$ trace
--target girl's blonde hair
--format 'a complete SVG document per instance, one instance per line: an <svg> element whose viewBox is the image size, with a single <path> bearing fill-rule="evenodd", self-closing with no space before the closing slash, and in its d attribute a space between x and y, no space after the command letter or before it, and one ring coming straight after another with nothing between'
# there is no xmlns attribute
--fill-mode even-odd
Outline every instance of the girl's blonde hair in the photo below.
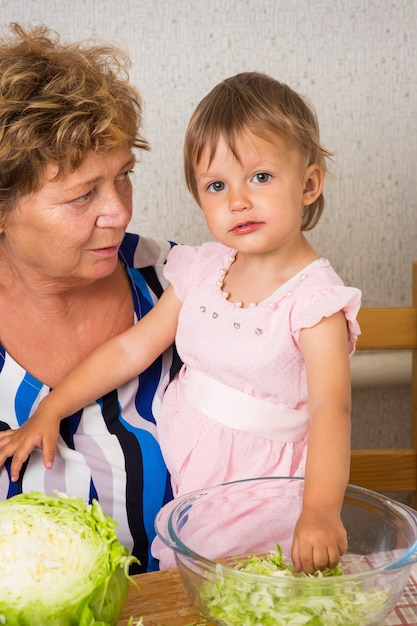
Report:
<svg viewBox="0 0 417 626"><path fill-rule="evenodd" d="M149 149L148 143L140 134L142 123L142 103L140 95L129 82L128 71L130 61L126 54L118 48L85 42L66 44L61 42L58 34L39 24L26 31L20 24L9 24L9 30L0 42L0 209L2 213L12 208L20 197L38 189L42 183L46 165L53 163L59 166L58 176L76 169L89 151L106 151L123 144L145 150Z"/></svg>
<svg viewBox="0 0 417 626"><path fill-rule="evenodd" d="M186 133L184 147L184 166L186 183L194 198L199 202L195 173L195 166L199 164L203 151L208 148L210 162L214 157L219 139L222 137L235 157L240 160L235 146L237 137L243 130L248 130L259 136L269 139L275 134L285 139L308 158L308 165L316 163L326 172L326 159L332 155L320 143L319 127L316 115L311 105L287 85L281 83L269 76L258 72L246 72L235 75L221 82L209 92L198 105L191 118ZM302 224L302 230L310 230L316 225L324 209L324 198L322 194L313 204L305 208Z"/></svg>

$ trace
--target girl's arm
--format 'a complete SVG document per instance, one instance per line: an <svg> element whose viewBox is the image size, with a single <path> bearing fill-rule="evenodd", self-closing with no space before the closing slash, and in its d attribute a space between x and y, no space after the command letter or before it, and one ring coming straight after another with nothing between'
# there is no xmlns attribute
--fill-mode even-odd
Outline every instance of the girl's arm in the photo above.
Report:
<svg viewBox="0 0 417 626"><path fill-rule="evenodd" d="M0 433L0 467L7 458L13 456L11 469L12 479L16 480L22 465L34 447L41 446L43 449L44 463L47 468L51 468L54 460L60 421L144 371L166 349L174 342L181 303L176 297L171 285L166 290L154 307L136 324L121 334L107 341L95 350L73 370L40 403L37 409L22 427L16 430L8 430Z"/></svg>
<svg viewBox="0 0 417 626"><path fill-rule="evenodd" d="M170 285L153 308L137 323L124 332L101 345L83 361L42 401L62 419L78 410L141 373L154 362L157 357L174 342L181 303L175 296L172 286Z"/></svg>
<svg viewBox="0 0 417 626"><path fill-rule="evenodd" d="M301 332L300 341L306 364L309 404L310 424L305 474L305 485L302 511L295 531L292 556L296 569L311 573L318 569L336 566L347 547L346 533L340 518L341 509L350 471L351 401L351 388L347 325L344 314L340 312L322 320L315 326Z"/></svg>

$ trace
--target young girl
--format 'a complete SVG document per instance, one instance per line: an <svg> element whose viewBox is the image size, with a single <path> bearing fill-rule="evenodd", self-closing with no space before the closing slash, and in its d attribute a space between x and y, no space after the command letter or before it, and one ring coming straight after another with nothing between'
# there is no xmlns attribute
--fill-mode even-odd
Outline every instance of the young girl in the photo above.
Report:
<svg viewBox="0 0 417 626"><path fill-rule="evenodd" d="M52 468L60 420L133 377L151 364L175 340L184 365L165 393L157 421L161 447L172 478L174 496L230 480L264 476L305 476L305 492L302 510L295 528L291 552L295 567L308 572L335 565L347 548L346 534L339 515L349 474L350 446L350 359L359 332L356 317L360 304L360 291L345 286L327 261L314 250L303 233L316 225L324 208L322 191L328 153L320 144L318 124L310 106L290 88L265 75L249 71L221 82L199 103L191 119L185 138L185 173L188 186L203 211L214 241L198 247L175 246L168 259L165 273L171 284L158 303L137 325L99 348L43 400L38 409L20 430L0 432L0 463L13 454L12 477L16 481L21 465L36 445L43 448L45 467Z"/></svg>

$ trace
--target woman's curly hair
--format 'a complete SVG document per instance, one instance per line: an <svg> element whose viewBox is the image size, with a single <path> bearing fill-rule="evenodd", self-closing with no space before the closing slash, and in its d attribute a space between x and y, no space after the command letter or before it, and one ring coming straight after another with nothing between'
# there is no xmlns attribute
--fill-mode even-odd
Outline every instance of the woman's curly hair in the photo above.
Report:
<svg viewBox="0 0 417 626"><path fill-rule="evenodd" d="M0 212L13 207L17 199L38 189L42 183L46 166L51 163L58 165L58 176L75 170L89 151L106 151L123 144L148 151L149 145L140 133L142 124L142 101L139 93L129 82L128 70L130 66L129 57L121 49L108 45L99 45L92 42L63 43L57 33L40 24L25 30L20 24L9 24L9 31L0 41Z"/></svg>

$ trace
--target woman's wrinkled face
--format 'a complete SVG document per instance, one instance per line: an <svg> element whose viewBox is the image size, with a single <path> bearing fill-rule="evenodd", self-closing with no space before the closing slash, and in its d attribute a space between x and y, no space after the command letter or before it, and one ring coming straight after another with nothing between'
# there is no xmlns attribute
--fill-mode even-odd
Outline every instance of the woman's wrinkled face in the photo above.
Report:
<svg viewBox="0 0 417 626"><path fill-rule="evenodd" d="M0 230L0 244L7 257L7 261L16 272L46 285L52 283L76 284L77 282L90 281L109 276L115 269L118 258L118 250L132 213L132 187L130 176L135 160L130 148L124 146L105 153L90 152L77 170L54 180L58 167L52 163L47 167L44 183L39 190L22 198L7 216Z"/></svg>

